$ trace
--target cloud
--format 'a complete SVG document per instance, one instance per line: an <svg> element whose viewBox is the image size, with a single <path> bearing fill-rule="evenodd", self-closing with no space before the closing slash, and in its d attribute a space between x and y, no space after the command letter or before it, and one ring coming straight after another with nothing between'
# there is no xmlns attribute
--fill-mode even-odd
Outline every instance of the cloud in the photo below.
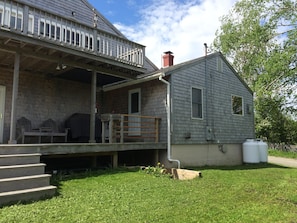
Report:
<svg viewBox="0 0 297 223"><path fill-rule="evenodd" d="M161 66L161 57L162 53L169 50L173 52L175 56L175 64L199 57L204 55L204 43L211 44L215 36L215 31L219 28L220 24L219 18L222 16L227 14L235 2L235 0L172 0L162 1L150 0L152 2L138 12L141 14L140 20L136 25L128 26L118 23L114 25L130 39L146 46L146 56L151 60L159 67Z"/></svg>

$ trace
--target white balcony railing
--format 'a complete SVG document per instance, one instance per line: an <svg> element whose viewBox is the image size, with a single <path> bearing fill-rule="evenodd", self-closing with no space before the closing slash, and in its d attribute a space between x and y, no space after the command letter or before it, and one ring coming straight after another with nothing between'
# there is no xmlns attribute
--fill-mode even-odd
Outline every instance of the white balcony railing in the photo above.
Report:
<svg viewBox="0 0 297 223"><path fill-rule="evenodd" d="M20 34L52 42L56 44L61 45L105 57L111 58L118 61L139 67L143 67L145 53L144 46L112 34L84 24L53 14L47 12L40 9L25 5L14 1L7 0L5 1L0 1L0 29L4 29L13 32L17 32Z"/></svg>

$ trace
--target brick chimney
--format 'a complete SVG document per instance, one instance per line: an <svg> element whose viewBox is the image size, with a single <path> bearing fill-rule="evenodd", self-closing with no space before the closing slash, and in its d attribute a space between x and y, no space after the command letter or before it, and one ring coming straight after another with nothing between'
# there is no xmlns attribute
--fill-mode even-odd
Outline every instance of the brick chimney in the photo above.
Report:
<svg viewBox="0 0 297 223"><path fill-rule="evenodd" d="M163 67L168 67L173 65L173 61L174 57L172 54L174 54L170 51L166 51L168 52L164 52L163 59Z"/></svg>

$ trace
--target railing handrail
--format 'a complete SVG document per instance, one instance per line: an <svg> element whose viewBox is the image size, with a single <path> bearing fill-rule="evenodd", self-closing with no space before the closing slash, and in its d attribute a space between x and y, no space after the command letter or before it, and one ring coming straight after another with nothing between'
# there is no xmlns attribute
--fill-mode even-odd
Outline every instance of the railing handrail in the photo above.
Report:
<svg viewBox="0 0 297 223"><path fill-rule="evenodd" d="M159 122L161 119L160 117L152 116L146 116L130 114L101 114L102 128L102 140L105 141L105 131L106 131L104 123L108 122L109 126L108 135L109 139L108 139L110 143L115 142L118 138L120 143L124 143L124 139L135 139L135 138L144 140L145 139L154 139L154 142L159 142ZM129 120L129 118L133 118L133 121ZM147 121L143 122L143 120L144 119Z"/></svg>
<svg viewBox="0 0 297 223"><path fill-rule="evenodd" d="M123 63L127 63L133 66L143 67L144 63L145 47L122 36L119 36L98 28L55 13L46 11L38 7L31 4L25 4L18 1L7 0L5 1L0 1L0 16L2 17L1 21L0 28L4 29L34 38L40 38L45 39L59 45L63 45L65 47L70 47L79 50L83 50L95 55L112 58Z"/></svg>

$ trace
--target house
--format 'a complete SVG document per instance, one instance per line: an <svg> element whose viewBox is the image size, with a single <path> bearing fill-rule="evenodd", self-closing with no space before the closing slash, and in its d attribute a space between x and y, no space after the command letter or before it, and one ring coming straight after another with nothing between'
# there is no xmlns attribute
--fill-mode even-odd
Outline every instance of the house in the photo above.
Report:
<svg viewBox="0 0 297 223"><path fill-rule="evenodd" d="M139 99L137 111L144 115L151 115L161 117L160 136L160 140L164 142L168 139L167 129L170 128L169 140L170 148L170 154L164 154L160 155L160 160L168 165L167 158L177 162L184 166L225 165L237 165L242 163L242 143L248 138L254 138L253 92L236 72L221 53L215 53L176 65L173 64L173 55L170 51L164 53L163 60L164 68L148 74L139 75L139 79L123 83L107 85L103 87L103 93L105 98L114 98L105 104L107 110L114 110L118 113L128 113L127 109L132 102L131 95L138 94ZM168 100L170 103L170 123L168 126ZM123 102L119 104L115 101L120 100ZM130 98L130 102L125 99Z"/></svg>
<svg viewBox="0 0 297 223"><path fill-rule="evenodd" d="M45 155L53 154L53 150L60 155L59 150L90 154L109 151L114 155L113 162L118 159L120 164L139 164L136 159L146 157L148 148L155 153L148 155L153 162L160 161L169 165L176 165L175 161L183 166L242 164L241 147L246 138L254 138L253 93L221 54L215 53L174 66L172 52L166 52L164 56L164 68L158 69L145 55L145 46L129 40L85 0L64 1L52 0L37 1L31 0L0 0L0 144L19 144L17 122L22 116L31 121L31 126L37 128L46 120L51 119L58 123L59 131L63 131L68 118L78 114L88 114L88 139L82 146L60 142L59 147L43 146L40 150ZM153 132L154 144L146 144L153 137L143 135L143 118L152 119L156 124ZM115 136L116 141L107 145L106 140L112 142L111 119L120 123L120 136ZM96 136L96 120L99 116L102 121L103 136L98 140ZM125 147L117 145L124 143L123 136L128 136L130 144ZM129 119L125 122L123 114ZM72 148L63 150L63 146ZM124 122L131 123L125 127ZM170 148L168 156L166 148ZM124 127L129 129L124 133ZM138 143L138 147L131 144Z"/></svg>

